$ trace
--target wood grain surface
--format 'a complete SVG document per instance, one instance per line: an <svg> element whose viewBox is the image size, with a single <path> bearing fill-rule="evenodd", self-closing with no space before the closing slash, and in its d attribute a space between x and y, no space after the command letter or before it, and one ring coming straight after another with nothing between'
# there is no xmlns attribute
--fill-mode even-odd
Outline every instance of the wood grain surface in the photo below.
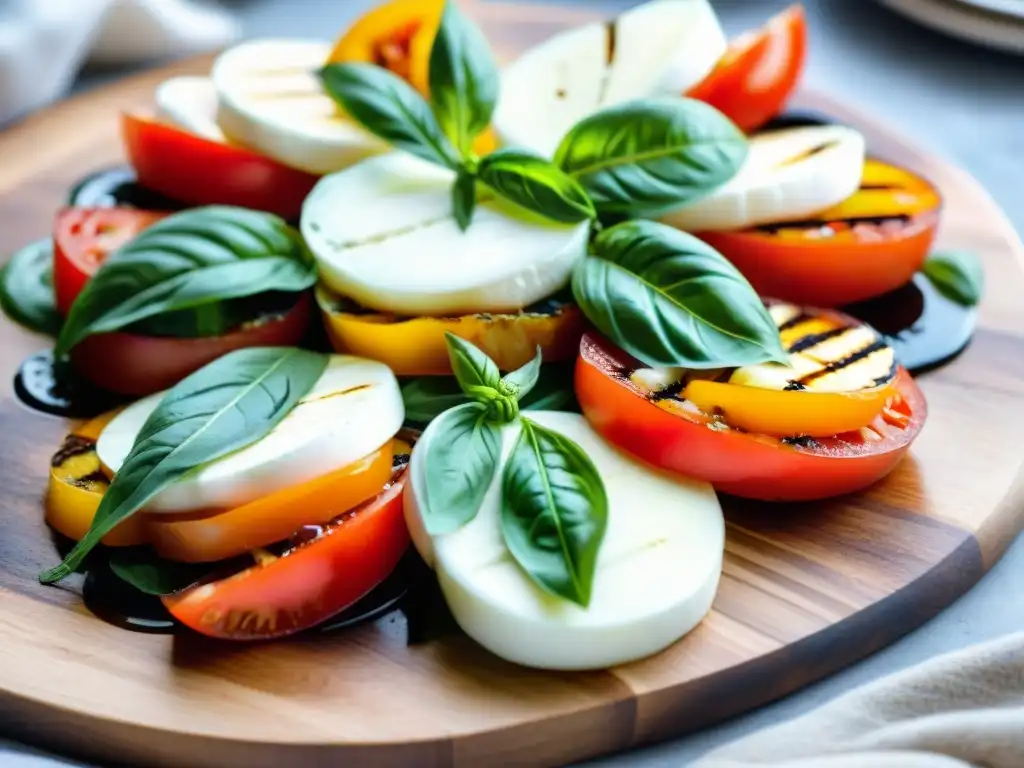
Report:
<svg viewBox="0 0 1024 768"><path fill-rule="evenodd" d="M778 506L727 501L728 531L724 574L713 611L691 635L656 657L603 672L556 674L527 670L498 660L462 637L409 647L400 611L346 633L259 645L220 644L197 637L134 634L105 624L83 608L77 582L56 588L39 586L35 574L56 560L40 506L50 456L67 428L64 422L29 411L15 400L10 385L20 360L49 343L6 322L0 325L0 488L4 488L0 536L0 715L15 734L92 757L165 766L383 765L551 765L614 751L696 729L784 695L884 646L925 621L979 580L1024 524L1024 323L1022 247L1003 214L973 179L868 118L810 93L801 102L862 128L874 152L917 170L937 183L947 200L940 246L969 248L982 254L989 282L974 343L954 364L921 378L931 417L910 458L888 479L859 496L822 503ZM120 160L117 111L148 106L154 84L173 73L205 71L209 60L199 59L127 80L60 105L0 136L0 253L47 233L71 183L92 170ZM578 11L473 4L473 8L505 56L583 18Z"/></svg>

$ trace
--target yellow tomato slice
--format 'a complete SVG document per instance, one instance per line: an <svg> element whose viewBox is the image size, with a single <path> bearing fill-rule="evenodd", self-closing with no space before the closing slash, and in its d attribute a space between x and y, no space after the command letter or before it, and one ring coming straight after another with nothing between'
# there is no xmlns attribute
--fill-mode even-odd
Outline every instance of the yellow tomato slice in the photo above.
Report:
<svg viewBox="0 0 1024 768"><path fill-rule="evenodd" d="M359 62L376 64L389 70L408 82L425 97L429 94L429 59L446 0L392 0L369 11L357 20L337 41L327 63ZM476 154L482 156L491 152L497 147L497 139L489 127L474 142L473 149Z"/></svg>
<svg viewBox="0 0 1024 768"><path fill-rule="evenodd" d="M693 381L684 388L683 397L708 414L719 415L728 425L750 432L782 437L800 435L825 437L859 429L867 425L882 411L893 392L888 386L848 393L783 391L708 381Z"/></svg>
<svg viewBox="0 0 1024 768"><path fill-rule="evenodd" d="M485 314L446 318L421 317L406 318L366 311L350 311L328 290L319 285L317 297L332 345L339 352L375 359L387 365L399 376L450 375L451 370L445 336L449 332L476 345L492 358L501 370L515 370L533 358L539 345L545 362L563 362L575 359L586 321L575 304L559 305L549 312L509 314Z"/></svg>
<svg viewBox="0 0 1024 768"><path fill-rule="evenodd" d="M322 525L379 493L391 476L394 446L391 440L378 450L336 471L295 487L284 489L229 511L181 516L155 514L143 515L147 537L159 554L166 558L186 562L211 562L229 558L288 538L304 525Z"/></svg>
<svg viewBox="0 0 1024 768"><path fill-rule="evenodd" d="M52 460L45 505L45 521L60 534L77 541L84 537L91 525L101 500L109 485L103 473L95 449L95 442L102 430L118 412L113 411L77 427ZM123 521L101 540L104 545L115 547L143 544L146 540L141 520L137 516Z"/></svg>

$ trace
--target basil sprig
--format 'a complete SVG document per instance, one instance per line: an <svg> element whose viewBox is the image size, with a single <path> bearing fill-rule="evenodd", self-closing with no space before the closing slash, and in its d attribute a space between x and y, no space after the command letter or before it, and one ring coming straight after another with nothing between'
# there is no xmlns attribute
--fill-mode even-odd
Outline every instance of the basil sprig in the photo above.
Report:
<svg viewBox="0 0 1024 768"><path fill-rule="evenodd" d="M449 353L457 382L468 400L444 412L430 425L430 439L421 441L416 451L424 451L425 491L420 504L425 527L432 536L451 533L474 519L495 480L502 451L502 427L520 421L520 434L501 477L501 530L512 557L535 583L546 591L585 606L589 604L598 551L607 526L608 502L604 485L594 465L580 447L567 438L519 416L519 401L533 391L541 379L541 357L539 348L536 357L520 369L501 377L496 364L475 346L448 333Z"/></svg>
<svg viewBox="0 0 1024 768"><path fill-rule="evenodd" d="M53 247L51 239L47 238L30 243L14 254L0 272L0 307L8 317L31 330L50 335L59 333L63 320L56 308L53 285Z"/></svg>
<svg viewBox="0 0 1024 768"><path fill-rule="evenodd" d="M733 177L742 165L747 153L747 141L742 132L718 110L700 101L678 98L661 98L632 101L596 112L576 124L563 139L555 154L555 164L585 188L599 213L633 216L655 216L668 209L694 202Z"/></svg>
<svg viewBox="0 0 1024 768"><path fill-rule="evenodd" d="M592 250L574 272L572 287L576 300L594 325L623 349L650 366L681 366L700 369L739 366L767 361L788 362L776 325L762 302L740 272L719 253L696 237L652 221L628 221L602 231L592 243Z"/></svg>
<svg viewBox="0 0 1024 768"><path fill-rule="evenodd" d="M974 253L963 251L951 251L933 254L924 263L922 271L940 293L955 302L968 307L977 305L981 298L984 282L984 275L979 259Z"/></svg>
<svg viewBox="0 0 1024 768"><path fill-rule="evenodd" d="M299 402L320 377L329 361L325 355L294 348L247 348L230 353L194 373L169 390L141 428L133 446L102 499L88 532L75 546L60 565L39 575L41 583L55 583L69 576L102 538L121 522L136 513L169 485L200 467L254 443L269 433Z"/></svg>
<svg viewBox="0 0 1024 768"><path fill-rule="evenodd" d="M452 193L452 217L463 232L469 227L477 201L477 181L482 181L499 195L525 208L558 221L574 223L594 217L593 207L580 186L546 159L523 153L500 153L480 159L473 150L474 140L488 127L496 105L499 86L498 69L483 33L451 1L447 1L431 52L429 66L430 104L405 81L383 68L367 64L329 64L319 72L325 91L354 119L366 129L393 146L456 172Z"/></svg>
<svg viewBox="0 0 1024 768"><path fill-rule="evenodd" d="M579 446L571 440L528 419L522 418L520 434L505 467L502 484L501 531L511 554L527 574L545 590L585 607L589 605L598 551L607 527L608 503L606 490L594 464Z"/></svg>
<svg viewBox="0 0 1024 768"><path fill-rule="evenodd" d="M312 286L316 280L316 265L298 232L277 216L241 208L214 206L185 211L157 222L114 253L103 264L73 304L56 345L55 355L64 355L89 335L118 330L143 320L184 310L206 311L230 300L272 291L299 292Z"/></svg>
<svg viewBox="0 0 1024 768"><path fill-rule="evenodd" d="M168 560L160 557L150 547L120 547L109 552L107 564L116 576L144 594L156 596L168 595L194 585L225 567L223 563L187 563Z"/></svg>
<svg viewBox="0 0 1024 768"><path fill-rule="evenodd" d="M441 376L425 376L406 380L401 387L407 421L425 426L446 411L470 401L455 378ZM578 412L579 408L575 397L572 366L564 364L537 365L538 377L536 384L518 401L520 411L546 410ZM519 374L510 374L507 379L518 386L521 392L523 388L518 382ZM533 360L527 368L533 368L537 361Z"/></svg>

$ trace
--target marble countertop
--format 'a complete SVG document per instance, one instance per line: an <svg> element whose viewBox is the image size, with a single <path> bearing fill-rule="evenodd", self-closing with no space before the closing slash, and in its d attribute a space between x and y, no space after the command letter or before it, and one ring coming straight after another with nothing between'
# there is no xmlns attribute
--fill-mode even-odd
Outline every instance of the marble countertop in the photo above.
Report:
<svg viewBox="0 0 1024 768"><path fill-rule="evenodd" d="M1024 59L976 48L923 29L866 0L806 0L812 39L806 84L871 112L917 140L927 149L967 169L989 190L1019 231L1024 231L1024 196L1021 184L1024 162ZM836 675L776 703L707 730L655 746L591 762L585 765L650 768L686 765L711 748L757 728L795 716L855 686L946 651L1024 629L1024 612L1005 610L1006 596L1024 594L1024 541L1022 537L976 587L932 621L889 648ZM362 0L230 0L244 22L246 36L322 35L324 28L339 29L373 1ZM789 4L789 0L712 0L728 30L733 33L752 27ZM0 765L21 768L49 768L85 764L49 756L11 741L0 743ZM78 88L89 88L122 73L94 72L85 75ZM618 0L571 3L611 11L633 3ZM16 740L19 733L8 725L4 734Z"/></svg>

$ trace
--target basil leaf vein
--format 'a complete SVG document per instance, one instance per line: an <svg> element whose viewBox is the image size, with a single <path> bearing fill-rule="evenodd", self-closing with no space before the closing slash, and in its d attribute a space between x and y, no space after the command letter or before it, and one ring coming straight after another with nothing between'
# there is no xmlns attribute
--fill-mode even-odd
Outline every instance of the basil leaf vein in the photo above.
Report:
<svg viewBox="0 0 1024 768"><path fill-rule="evenodd" d="M598 112L577 123L563 139L555 154L555 163L584 186L599 213L635 216L653 216L697 200L729 180L736 174L746 157L747 141L742 132L719 111L708 105L692 99L661 98L627 102Z"/></svg>
<svg viewBox="0 0 1024 768"><path fill-rule="evenodd" d="M577 444L565 437L524 418L521 432L505 467L503 478L503 494L500 523L502 534L512 556L535 583L548 592L587 607L590 602L598 552L607 527L608 513L607 493L596 467Z"/></svg>
<svg viewBox="0 0 1024 768"><path fill-rule="evenodd" d="M64 355L89 335L117 330L147 318L271 291L300 292L316 282L316 267L299 233L277 216L243 209L217 206L190 210L159 221L108 258L75 301L55 347L56 355Z"/></svg>
<svg viewBox="0 0 1024 768"><path fill-rule="evenodd" d="M497 150L483 158L480 163L478 173L481 180L501 196L546 218L563 223L577 223L596 217L594 205L584 188L576 181L547 159L522 150L505 148Z"/></svg>
<svg viewBox="0 0 1024 768"><path fill-rule="evenodd" d="M383 68L367 63L334 63L320 69L320 77L325 90L347 113L367 130L397 148L404 150L430 162L455 169L460 165L457 153L441 129L430 107L422 96L403 79Z"/></svg>
<svg viewBox="0 0 1024 768"><path fill-rule="evenodd" d="M463 15L455 3L450 0L445 5L439 29L431 51L429 66L429 78L431 105L434 114L443 131L463 156L471 155L473 141L490 123L498 98L499 82L497 66L486 40L480 30Z"/></svg>
<svg viewBox="0 0 1024 768"><path fill-rule="evenodd" d="M89 530L60 565L40 575L41 583L54 583L68 576L110 530L145 506L154 496L177 480L203 465L251 444L268 434L299 402L321 376L327 364L328 356L294 348L247 348L230 353L194 373L169 390L142 427L133 446L100 503Z"/></svg>
<svg viewBox="0 0 1024 768"><path fill-rule="evenodd" d="M701 369L738 366L768 361L788 362L776 326L760 298L739 271L714 249L693 236L652 221L629 221L602 231L593 242L593 252L580 263L573 275L573 293L583 312L599 330L627 352L650 366L682 366Z"/></svg>
<svg viewBox="0 0 1024 768"><path fill-rule="evenodd" d="M965 251L951 251L933 254L924 263L922 271L940 293L955 302L968 307L977 305L981 299L984 283L984 273L978 257L973 253Z"/></svg>
<svg viewBox="0 0 1024 768"><path fill-rule="evenodd" d="M47 238L28 244L14 254L0 272L0 307L9 318L31 330L50 335L58 335L64 320L56 309L53 285L53 243Z"/></svg>
<svg viewBox="0 0 1024 768"><path fill-rule="evenodd" d="M454 531L475 517L496 473L501 450L501 428L487 420L487 407L478 403L467 403L445 412L431 427L433 434L426 446L426 507L423 520L430 535L438 535Z"/></svg>

